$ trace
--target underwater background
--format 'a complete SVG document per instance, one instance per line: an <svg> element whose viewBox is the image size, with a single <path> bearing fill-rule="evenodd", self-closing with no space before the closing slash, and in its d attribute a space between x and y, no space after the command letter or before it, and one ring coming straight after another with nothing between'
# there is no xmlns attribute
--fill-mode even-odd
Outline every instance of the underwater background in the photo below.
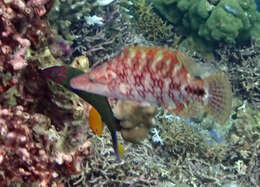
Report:
<svg viewBox="0 0 260 187"><path fill-rule="evenodd" d="M253 0L0 0L0 186L60 186L78 187L82 186L133 187L145 186L168 187L210 186L237 187L260 186L260 0ZM117 57L129 45L146 46L157 46L181 51L191 58L194 64L199 64L208 68L201 68L201 75L206 76L212 72L222 71L228 78L232 88L232 109L229 119L223 124L219 124L205 113L191 118L182 118L160 107L155 107L103 97L99 97L76 91L68 84L67 74L57 70L51 70L55 75L55 81L44 73L44 69L55 66L62 67L70 67L65 71L71 71L69 78L84 73ZM132 125L127 132L107 124L114 114L122 123ZM93 113L90 104L96 107L102 118L100 123L98 113ZM120 159L116 158L115 149L120 153ZM117 140L110 138L114 136L117 130ZM113 147L118 140L118 148ZM102 119L106 124L103 128Z"/></svg>

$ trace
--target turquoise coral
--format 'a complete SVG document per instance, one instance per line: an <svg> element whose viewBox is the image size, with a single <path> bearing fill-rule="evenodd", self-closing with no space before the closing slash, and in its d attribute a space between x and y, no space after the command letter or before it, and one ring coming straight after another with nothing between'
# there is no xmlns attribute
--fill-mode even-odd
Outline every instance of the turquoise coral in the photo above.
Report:
<svg viewBox="0 0 260 187"><path fill-rule="evenodd" d="M152 1L161 14L167 18L171 22L176 25L177 29L186 35L195 34L205 40L213 43L218 42L233 44L254 39L260 38L260 13L257 11L255 2L251 0L221 0L215 5L206 0L170 0L172 1L164 0L152 0Z"/></svg>

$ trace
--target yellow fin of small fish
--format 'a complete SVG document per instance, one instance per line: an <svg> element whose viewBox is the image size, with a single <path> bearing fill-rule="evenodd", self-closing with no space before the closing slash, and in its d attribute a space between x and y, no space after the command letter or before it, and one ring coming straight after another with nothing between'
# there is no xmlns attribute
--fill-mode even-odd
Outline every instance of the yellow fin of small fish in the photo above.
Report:
<svg viewBox="0 0 260 187"><path fill-rule="evenodd" d="M118 149L119 157L122 157L123 156L125 152L125 147L124 149L123 145L118 142Z"/></svg>
<svg viewBox="0 0 260 187"><path fill-rule="evenodd" d="M89 114L89 120L88 118L89 125L92 130L96 135L101 136L104 128L103 124L102 119L98 111L93 107L91 107Z"/></svg>

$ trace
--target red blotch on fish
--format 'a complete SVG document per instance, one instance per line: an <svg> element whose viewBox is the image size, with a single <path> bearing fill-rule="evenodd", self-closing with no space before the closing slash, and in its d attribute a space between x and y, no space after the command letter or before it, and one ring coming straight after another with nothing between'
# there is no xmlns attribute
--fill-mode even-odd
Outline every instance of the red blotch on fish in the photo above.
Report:
<svg viewBox="0 0 260 187"><path fill-rule="evenodd" d="M194 116L203 110L208 112L220 123L224 123L230 115L232 103L232 94L230 84L224 73L216 73L204 78L199 78L197 67L192 60L179 51L173 51L167 48L155 47L130 46L125 48L122 54L116 58L106 63L99 66L87 73L78 76L72 79L70 83L73 88L106 96L120 99L124 99L151 103L159 106L163 106L170 111L182 117L189 117Z"/></svg>

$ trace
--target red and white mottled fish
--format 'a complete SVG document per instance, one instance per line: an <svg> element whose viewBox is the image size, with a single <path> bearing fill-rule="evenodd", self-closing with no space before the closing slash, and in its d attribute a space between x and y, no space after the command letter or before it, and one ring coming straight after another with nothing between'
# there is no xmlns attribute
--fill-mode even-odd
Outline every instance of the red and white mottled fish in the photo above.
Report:
<svg viewBox="0 0 260 187"><path fill-rule="evenodd" d="M80 75L72 79L70 83L73 88L114 98L148 102L154 104L163 106L170 111L175 113L183 117L190 117L195 115L202 110L206 110L220 123L224 123L230 115L232 102L232 94L229 81L223 73L216 73L205 78L200 78L197 71L197 67L190 59L180 52L158 47L137 47L131 46L124 49L124 52L116 58L104 64L97 67L88 73Z"/></svg>

